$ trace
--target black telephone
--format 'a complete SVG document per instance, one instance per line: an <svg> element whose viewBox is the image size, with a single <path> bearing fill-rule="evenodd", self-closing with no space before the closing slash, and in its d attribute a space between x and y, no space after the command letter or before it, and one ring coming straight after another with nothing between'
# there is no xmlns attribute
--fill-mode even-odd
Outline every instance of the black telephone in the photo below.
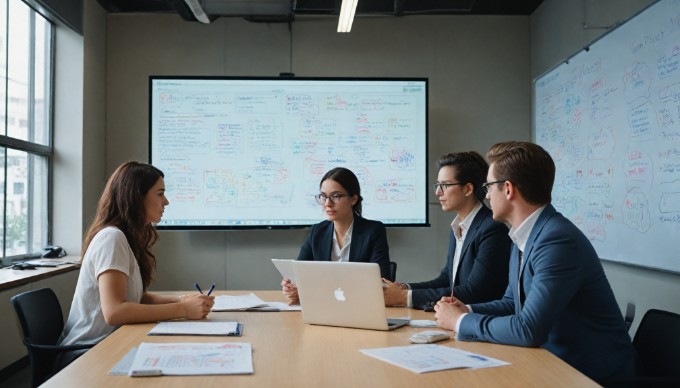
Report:
<svg viewBox="0 0 680 388"><path fill-rule="evenodd" d="M43 250L42 258L60 258L66 256L66 252L62 247L56 246L46 246Z"/></svg>

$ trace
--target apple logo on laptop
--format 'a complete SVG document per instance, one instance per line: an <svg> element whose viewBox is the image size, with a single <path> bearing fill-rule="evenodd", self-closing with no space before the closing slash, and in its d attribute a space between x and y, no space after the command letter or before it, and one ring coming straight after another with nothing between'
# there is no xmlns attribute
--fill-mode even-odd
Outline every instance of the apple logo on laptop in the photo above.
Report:
<svg viewBox="0 0 680 388"><path fill-rule="evenodd" d="M344 302L346 299L344 293L344 292L341 288L337 288L334 292L334 297L335 295L336 300Z"/></svg>

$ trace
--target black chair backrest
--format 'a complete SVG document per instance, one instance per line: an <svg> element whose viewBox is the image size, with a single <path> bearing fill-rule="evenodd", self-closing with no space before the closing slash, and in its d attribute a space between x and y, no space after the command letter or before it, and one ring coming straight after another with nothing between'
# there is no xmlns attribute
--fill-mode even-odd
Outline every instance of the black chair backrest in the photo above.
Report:
<svg viewBox="0 0 680 388"><path fill-rule="evenodd" d="M12 303L17 313L24 334L24 338L32 344L39 345L56 345L63 329L63 314L57 297L51 289L47 288L28 291L17 295L11 298Z"/></svg>
<svg viewBox="0 0 680 388"><path fill-rule="evenodd" d="M635 314L635 306L633 303L629 302L628 301L626 309L626 312L624 316L624 320L627 330L630 330L630 328L634 320Z"/></svg>
<svg viewBox="0 0 680 388"><path fill-rule="evenodd" d="M634 337L633 344L637 351L643 368L641 375L648 377L680 377L680 314L655 309L651 309L645 313Z"/></svg>
<svg viewBox="0 0 680 388"><path fill-rule="evenodd" d="M57 357L58 351L50 349L41 349L40 346L55 346L58 341L64 326L62 311L58 300L54 292L49 287L25 292L12 297L11 302L16 312L24 334L24 343L27 348L31 364L31 378L33 387L40 385L56 371Z"/></svg>
<svg viewBox="0 0 680 388"><path fill-rule="evenodd" d="M390 279L387 280L390 280L391 282L395 282L396 281L397 263L392 261L390 261L389 264L390 275Z"/></svg>

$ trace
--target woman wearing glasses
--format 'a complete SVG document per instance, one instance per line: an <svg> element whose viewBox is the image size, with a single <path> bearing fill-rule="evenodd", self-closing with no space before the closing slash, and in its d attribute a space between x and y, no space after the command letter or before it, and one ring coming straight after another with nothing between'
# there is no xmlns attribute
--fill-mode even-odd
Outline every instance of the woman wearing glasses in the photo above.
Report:
<svg viewBox="0 0 680 388"><path fill-rule="evenodd" d="M320 184L320 193L315 196L317 201L322 207L327 220L313 226L299 253L298 260L319 261L367 262L377 263L380 267L381 276L387 279L389 271L389 251L385 227L381 222L366 219L362 217L362 200L359 182L355 174L347 168L338 167L327 172L322 178ZM283 292L290 304L299 304L299 299L296 286L286 279L281 282Z"/></svg>
<svg viewBox="0 0 680 388"><path fill-rule="evenodd" d="M479 153L472 151L444 155L437 161L438 173L438 181L432 186L444 212L456 212L456 218L452 221L446 264L437 278L428 281L416 283L389 283L384 289L385 303L389 306L404 306L423 309L430 307L444 296L453 296L465 303L477 303L499 299L503 295L508 283L508 269L511 241L508 235L508 229L504 224L493 221L491 211L484 205L485 191L484 184L489 166Z"/></svg>

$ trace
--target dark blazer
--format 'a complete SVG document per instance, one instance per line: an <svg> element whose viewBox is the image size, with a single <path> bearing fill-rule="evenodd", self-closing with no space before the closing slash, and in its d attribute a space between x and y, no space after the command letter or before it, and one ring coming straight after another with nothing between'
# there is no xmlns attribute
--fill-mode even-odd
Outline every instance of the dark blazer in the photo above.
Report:
<svg viewBox="0 0 680 388"><path fill-rule="evenodd" d="M543 347L591 378L625 377L634 375L636 357L622 316L599 259L590 242L578 228L554 209L553 205L548 205L542 212L530 233L523 255L522 266L520 270L518 248L514 245L510 263L509 285L502 299L484 304L475 304L471 306L473 312L464 316L459 327L458 338L467 341L482 341L528 347ZM521 277L521 289L518 289L518 270Z"/></svg>
<svg viewBox="0 0 680 388"><path fill-rule="evenodd" d="M478 212L472 222L464 240L455 281L451 280L453 260L456 248L456 240L453 230L450 234L446 265L438 277L429 281L417 283L409 283L412 290L412 304L414 308L422 308L426 303L439 300L443 296L450 296L452 286L454 286L454 296L467 304L491 301L499 298L503 295L508 283L508 266L510 253L511 241L508 235L508 227L504 224L493 221L491 212L483 203L481 208Z"/></svg>
<svg viewBox="0 0 680 388"><path fill-rule="evenodd" d="M381 276L389 279L389 250L385 227L382 222L370 220L355 215L350 247L349 262L366 262L377 263L380 267ZM333 221L324 221L313 226L299 253L298 260L317 261L331 261L334 228Z"/></svg>

